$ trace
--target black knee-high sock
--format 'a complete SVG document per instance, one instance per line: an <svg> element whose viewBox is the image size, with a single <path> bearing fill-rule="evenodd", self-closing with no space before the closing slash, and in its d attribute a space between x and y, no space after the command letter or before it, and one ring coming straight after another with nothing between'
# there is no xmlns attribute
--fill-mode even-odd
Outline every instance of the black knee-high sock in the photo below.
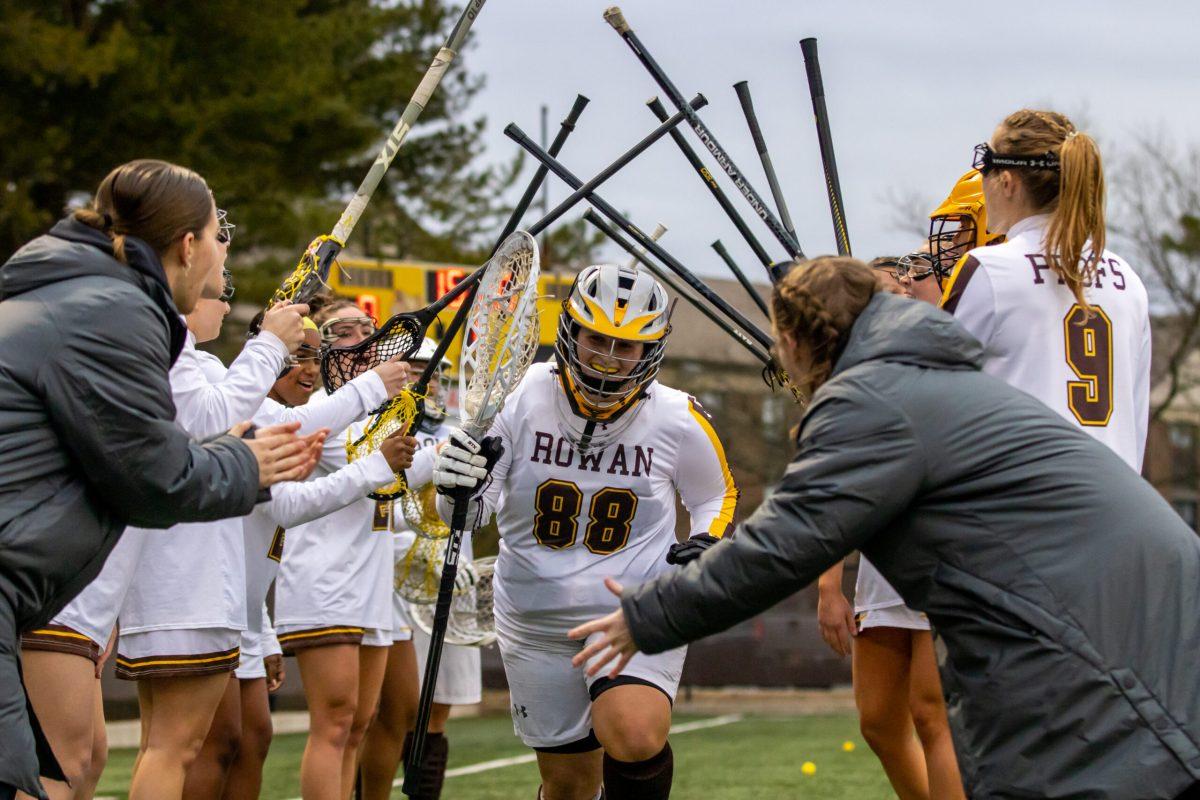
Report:
<svg viewBox="0 0 1200 800"><path fill-rule="evenodd" d="M448 741L443 733L427 732L426 737L425 750L421 764L417 766L417 794L413 796L414 800L436 800L440 798L444 782L448 759ZM402 750L402 762L407 763L413 732L409 731L406 735Z"/></svg>
<svg viewBox="0 0 1200 800"><path fill-rule="evenodd" d="M607 800L665 800L669 797L672 784L673 770L673 755L669 742L658 754L646 760L635 762L626 762L617 760L605 753L603 761L604 792Z"/></svg>

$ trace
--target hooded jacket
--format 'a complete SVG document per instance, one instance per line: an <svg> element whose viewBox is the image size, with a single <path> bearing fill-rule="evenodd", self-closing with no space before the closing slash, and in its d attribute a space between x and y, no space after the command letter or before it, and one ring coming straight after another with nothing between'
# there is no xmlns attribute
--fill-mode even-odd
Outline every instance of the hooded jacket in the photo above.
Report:
<svg viewBox="0 0 1200 800"><path fill-rule="evenodd" d="M128 265L114 259L109 237L69 217L45 235L28 243L0 268L0 622L0 780L39 797L34 745L19 686L16 650L19 633L44 624L95 577L127 523L159 528L177 523L245 515L252 510L259 493L257 461L244 443L224 435L201 445L176 428L167 371L183 344L185 331L158 258L143 241L127 238Z"/></svg>
<svg viewBox="0 0 1200 800"><path fill-rule="evenodd" d="M1200 541L1150 485L1107 448L1033 398L981 372L981 347L947 314L922 303L880 293L858 317L830 380L817 391L799 431L797 454L769 499L728 539L686 567L624 592L622 603L634 640L643 652L660 652L730 627L801 589L854 550L861 550L913 608L928 614L938 641L939 666L964 782L972 798L1174 798L1200 778Z"/></svg>

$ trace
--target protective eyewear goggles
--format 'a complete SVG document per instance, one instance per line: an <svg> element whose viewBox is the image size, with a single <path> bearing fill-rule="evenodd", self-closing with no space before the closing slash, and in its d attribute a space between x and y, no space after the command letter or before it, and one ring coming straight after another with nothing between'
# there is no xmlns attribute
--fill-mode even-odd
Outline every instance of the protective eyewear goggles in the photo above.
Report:
<svg viewBox="0 0 1200 800"><path fill-rule="evenodd" d="M285 365L289 367L295 367L305 362L316 363L319 359L319 349L306 345L301 345L295 354L289 354L285 359Z"/></svg>
<svg viewBox="0 0 1200 800"><path fill-rule="evenodd" d="M372 317L366 316L346 317L330 320L322 324L319 330L323 344L330 344L335 343L340 340L358 335L365 339L376 332L376 322Z"/></svg>
<svg viewBox="0 0 1200 800"><path fill-rule="evenodd" d="M935 275L935 270L929 255L922 253L909 253L899 259L896 263L896 274L902 280L910 280L914 282L918 282Z"/></svg>
<svg viewBox="0 0 1200 800"><path fill-rule="evenodd" d="M222 209L217 209L218 229L216 240L220 243L227 245L231 243L236 226L228 221L228 212Z"/></svg>
<svg viewBox="0 0 1200 800"><path fill-rule="evenodd" d="M1058 170L1061 162L1055 154L1048 152L1040 156L1028 156L999 154L994 152L988 143L982 143L975 146L972 166L983 175L997 169L1017 168Z"/></svg>

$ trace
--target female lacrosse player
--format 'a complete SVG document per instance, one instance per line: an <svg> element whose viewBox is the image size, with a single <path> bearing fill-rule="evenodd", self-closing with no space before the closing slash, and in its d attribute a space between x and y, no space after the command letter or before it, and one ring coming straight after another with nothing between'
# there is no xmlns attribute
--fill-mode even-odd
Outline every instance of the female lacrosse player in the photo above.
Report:
<svg viewBox="0 0 1200 800"><path fill-rule="evenodd" d="M286 559L281 563L276 585L276 629L282 651L297 658L310 717L309 734L301 764L301 793L306 800L348 798L353 786L359 744L377 708L392 635L393 544L389 529L390 506L363 498L328 515L287 530ZM328 346L347 346L360 343L374 331L374 322L352 303L336 299L323 305L314 317ZM326 474L346 465L346 445L364 432L362 422L327 442L319 470ZM312 403L329 402L318 396Z"/></svg>
<svg viewBox="0 0 1200 800"><path fill-rule="evenodd" d="M361 758L362 800L386 800L392 796L393 784L399 764L406 759L416 716L420 684L429 636L413 627L406 610L407 602L397 593L392 594L394 603L392 637L378 713L363 741ZM476 704L481 701L480 653L477 648L447 644L442 655L419 784L419 796L424 800L434 800L440 796L449 750L445 729L452 705ZM447 386L442 379L451 364L444 357L430 384L418 436L420 446L427 454L455 429L446 412ZM397 502L390 511L397 564L405 557L416 538ZM432 458L418 460L408 474L410 491L427 487L432 477ZM427 337L410 363L414 376L423 372L436 351L436 343ZM459 564L469 564L472 555L470 534L464 536Z"/></svg>
<svg viewBox="0 0 1200 800"><path fill-rule="evenodd" d="M1140 472L1148 424L1151 342L1147 292L1134 270L1121 258L1105 248L1105 183L1100 154L1095 141L1063 115L1048 111L1019 110L1002 120L989 142L976 146L974 167L981 173L989 230L1007 235L1004 243L972 250L950 277L943 304L985 347L985 371L1029 393L1115 450L1132 467Z"/></svg>
<svg viewBox="0 0 1200 800"><path fill-rule="evenodd" d="M199 757L188 772L185 798L226 798L257 797L261 788L262 768L272 736L268 697L282 679L282 656L263 603L284 553L285 528L322 516L365 496L369 491L394 479L394 473L410 468L416 440L398 435L385 439L378 452L323 478L277 487L270 502L258 506L252 514L242 520L246 560L247 629L241 633L241 661L219 707ZM320 341L317 326L305 318L304 342L282 375L276 381L254 421L265 425L289 409L306 405L319 376L316 360ZM401 372L402 365L389 363L376 368L380 376Z"/></svg>
<svg viewBox="0 0 1200 800"><path fill-rule="evenodd" d="M930 798L960 798L964 796L938 676L929 623L925 615L907 608L903 600L864 555L860 557L853 607L842 592L843 563L839 562L819 579L818 620L822 637L838 656L852 655L852 681L862 734L883 765L894 790L901 800L926 800ZM884 291L911 297L906 281L895 272L912 263L912 256L901 258L881 258L871 261Z"/></svg>
<svg viewBox="0 0 1200 800"><path fill-rule="evenodd" d="M502 541L495 579L496 629L509 685L515 733L536 752L546 800L587 800L603 789L610 800L668 797L674 761L666 738L686 648L632 660L617 678L589 678L570 664L583 645L566 639L569 628L616 605L599 581L615 574L637 582L695 558L724 535L733 518L738 493L722 447L708 418L692 397L655 382L669 330L670 307L665 291L651 276L629 268L606 264L586 268L578 276L560 315L555 362L533 365L490 429L503 449L486 484L487 469L478 444L457 431L439 457L433 481L441 488L484 486L477 500L484 516L496 511ZM691 539L680 544L675 537L675 497L678 492L691 517Z"/></svg>

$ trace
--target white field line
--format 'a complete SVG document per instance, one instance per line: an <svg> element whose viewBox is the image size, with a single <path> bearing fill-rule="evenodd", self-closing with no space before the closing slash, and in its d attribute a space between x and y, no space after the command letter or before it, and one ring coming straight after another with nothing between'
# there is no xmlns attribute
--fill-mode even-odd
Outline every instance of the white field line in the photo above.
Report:
<svg viewBox="0 0 1200 800"><path fill-rule="evenodd" d="M481 762L463 767L453 769L446 772L446 778L464 776L520 764L531 763L536 760L536 754L528 753L518 756ZM729 714L711 718L675 725L670 728L670 734L677 734L723 726L739 722L744 718L742 714ZM399 787L403 784L403 779L398 779L393 782L393 788ZM300 797L291 800L302 800Z"/></svg>

